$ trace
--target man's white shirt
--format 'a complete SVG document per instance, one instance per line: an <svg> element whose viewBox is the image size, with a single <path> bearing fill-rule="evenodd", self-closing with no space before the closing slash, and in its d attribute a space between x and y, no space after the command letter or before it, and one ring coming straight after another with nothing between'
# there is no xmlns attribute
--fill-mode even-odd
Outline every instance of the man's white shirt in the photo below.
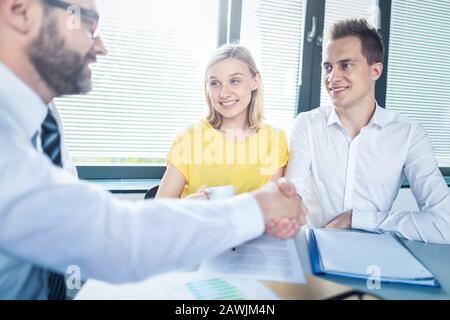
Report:
<svg viewBox="0 0 450 320"><path fill-rule="evenodd" d="M48 269L65 273L68 266L79 266L83 279L94 278L111 282L128 282L142 280L152 275L178 268L190 266L262 234L264 227L263 217L257 202L252 195L247 194L221 201L196 201L172 200L131 202L121 201L97 187L77 180L63 144L62 151L63 169L54 166L48 157L41 152L39 139L40 129L48 111L48 106L27 86L8 69L0 63L0 175L0 298L45 299L47 293L45 287ZM58 118L54 107L50 106L54 115Z"/></svg>
<svg viewBox="0 0 450 320"><path fill-rule="evenodd" d="M286 176L295 184L298 193L313 209L309 216L309 223L314 226L324 226L336 217L348 210L353 210L352 228L374 231L393 231L406 238L438 243L450 243L450 193L436 161L429 139L423 127L417 122L394 111L377 107L369 123L353 140L342 124L333 106L323 106L311 111L299 114L296 119L290 140L290 157ZM420 210L416 212L391 210L404 179L408 180Z"/></svg>

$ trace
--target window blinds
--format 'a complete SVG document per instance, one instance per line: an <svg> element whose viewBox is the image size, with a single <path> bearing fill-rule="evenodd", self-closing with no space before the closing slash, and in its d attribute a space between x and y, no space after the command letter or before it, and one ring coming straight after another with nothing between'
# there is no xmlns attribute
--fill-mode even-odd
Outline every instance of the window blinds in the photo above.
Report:
<svg viewBox="0 0 450 320"><path fill-rule="evenodd" d="M92 66L94 90L90 94L55 99L64 121L66 143L71 156L77 164L96 163L100 164L153 163L165 163L167 152L173 139L182 128L200 119L207 112L203 92L203 81L204 67L209 56L216 48L218 9L218 2L210 0L196 0L196 5L184 0L151 1L133 0L98 0L97 4L102 18L101 36L109 52L106 57L99 57L98 62Z"/></svg>
<svg viewBox="0 0 450 320"><path fill-rule="evenodd" d="M400 112L420 122L425 128L431 140L440 167L450 167L450 92L449 88L450 78L450 0L394 0L392 4L391 15L389 53L387 84L386 107Z"/></svg>
<svg viewBox="0 0 450 320"><path fill-rule="evenodd" d="M303 42L305 7L307 1L299 0L257 0L253 1L243 1L241 37L240 43L248 47L255 59L262 74L263 81L266 112L266 118L269 123L285 130L289 134L295 117L297 113L299 81L301 77L301 65Z"/></svg>

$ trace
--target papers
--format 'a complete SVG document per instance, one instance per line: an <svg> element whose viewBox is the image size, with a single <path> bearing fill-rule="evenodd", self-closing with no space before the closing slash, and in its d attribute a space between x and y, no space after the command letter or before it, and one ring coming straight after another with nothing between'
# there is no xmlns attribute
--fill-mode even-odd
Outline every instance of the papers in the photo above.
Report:
<svg viewBox="0 0 450 320"><path fill-rule="evenodd" d="M377 277L382 281L398 282L425 285L435 285L435 279L429 270L418 260L409 251L398 239L389 233L383 234L378 234L355 231L350 231L318 229L308 230L308 239L312 265L315 273L325 273L350 277L362 278Z"/></svg>
<svg viewBox="0 0 450 320"><path fill-rule="evenodd" d="M75 299L78 300L115 300L119 299L124 300L131 299L135 300L142 299L165 300L241 300L245 299L268 300L278 299L278 297L267 288L261 284L254 280L240 278L231 276L227 277L221 277L199 272L182 272L180 273L171 273L153 277L143 282L130 284L124 284L116 285L94 280L88 280Z"/></svg>
<svg viewBox="0 0 450 320"><path fill-rule="evenodd" d="M238 275L243 277L261 280L277 281L297 283L306 283L305 279L296 248L293 239L287 240L278 240L268 235L264 235L260 237L228 251L212 260L206 261L201 265L199 270L210 273L214 273L226 275Z"/></svg>

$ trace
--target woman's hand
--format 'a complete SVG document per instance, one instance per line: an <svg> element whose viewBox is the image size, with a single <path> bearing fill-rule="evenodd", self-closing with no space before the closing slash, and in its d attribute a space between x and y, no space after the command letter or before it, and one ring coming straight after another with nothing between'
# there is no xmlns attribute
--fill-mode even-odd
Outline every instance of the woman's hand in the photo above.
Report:
<svg viewBox="0 0 450 320"><path fill-rule="evenodd" d="M207 185L203 185L198 189L196 193L191 194L186 197L186 199L190 199L205 200L209 200L209 189L208 191Z"/></svg>

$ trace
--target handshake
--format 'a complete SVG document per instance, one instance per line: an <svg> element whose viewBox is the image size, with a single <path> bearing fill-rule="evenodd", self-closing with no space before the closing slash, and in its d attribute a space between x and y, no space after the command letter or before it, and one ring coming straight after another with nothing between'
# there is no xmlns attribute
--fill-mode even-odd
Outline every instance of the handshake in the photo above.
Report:
<svg viewBox="0 0 450 320"><path fill-rule="evenodd" d="M285 178L281 178L274 182L270 182L261 188L252 193L256 199L262 211L265 223L265 233L281 239L287 239L293 237L299 231L301 226L306 224L306 216L308 211L300 196L297 193L294 185Z"/></svg>

